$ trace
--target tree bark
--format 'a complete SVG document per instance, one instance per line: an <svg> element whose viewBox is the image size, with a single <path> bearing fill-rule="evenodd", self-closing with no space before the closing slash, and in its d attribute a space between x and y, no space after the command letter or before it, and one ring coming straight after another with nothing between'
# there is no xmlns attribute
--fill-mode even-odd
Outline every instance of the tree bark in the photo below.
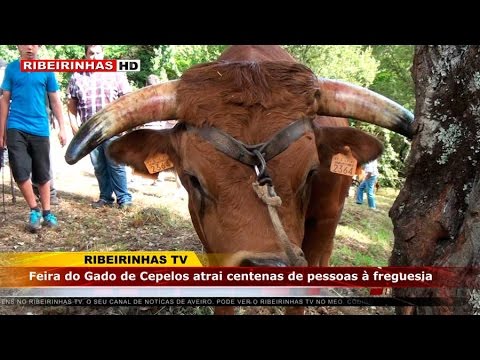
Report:
<svg viewBox="0 0 480 360"><path fill-rule="evenodd" d="M416 89L415 134L406 166L406 181L389 214L393 222L395 240L390 266L434 266L474 268L479 266L480 260L480 60L480 46L416 46L412 71ZM441 297L449 300L446 306L398 307L397 314L471 314L479 311L479 303L472 298L479 296L478 290L468 289L472 277L465 277L460 288L404 288L394 289L394 295L404 297ZM454 297L463 297L467 300L461 305L454 306Z"/></svg>

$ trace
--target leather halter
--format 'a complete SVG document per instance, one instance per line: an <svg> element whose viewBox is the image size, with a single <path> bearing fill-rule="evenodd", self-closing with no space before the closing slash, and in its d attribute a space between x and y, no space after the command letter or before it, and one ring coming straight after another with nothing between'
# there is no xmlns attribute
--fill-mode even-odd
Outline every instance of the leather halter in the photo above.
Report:
<svg viewBox="0 0 480 360"><path fill-rule="evenodd" d="M205 140L210 143L218 150L232 158L250 166L258 167L258 171L257 178L260 184L266 180L271 182L266 173L266 163L289 147L289 145L297 140L306 133L312 130L312 124L310 119L305 118L294 122L276 133L266 142L251 145L245 144L222 131L217 128L208 126L198 128L186 123L186 130L198 134Z"/></svg>

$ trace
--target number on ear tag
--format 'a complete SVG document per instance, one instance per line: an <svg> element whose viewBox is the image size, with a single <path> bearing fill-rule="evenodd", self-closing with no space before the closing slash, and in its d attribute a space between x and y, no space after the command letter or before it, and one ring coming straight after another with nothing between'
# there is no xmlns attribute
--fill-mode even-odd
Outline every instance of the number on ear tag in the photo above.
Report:
<svg viewBox="0 0 480 360"><path fill-rule="evenodd" d="M174 167L173 163L170 160L168 155L166 154L161 153L155 155L148 158L144 161L146 167L150 174L157 173L165 170Z"/></svg>
<svg viewBox="0 0 480 360"><path fill-rule="evenodd" d="M331 172L349 176L354 176L356 172L357 161L351 154L345 155L338 153L332 157L331 165L330 170Z"/></svg>

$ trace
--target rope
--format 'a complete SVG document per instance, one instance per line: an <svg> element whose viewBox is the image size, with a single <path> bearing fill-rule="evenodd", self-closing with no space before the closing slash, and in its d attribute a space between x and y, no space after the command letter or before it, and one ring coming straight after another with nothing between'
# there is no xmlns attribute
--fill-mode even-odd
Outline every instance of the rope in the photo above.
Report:
<svg viewBox="0 0 480 360"><path fill-rule="evenodd" d="M292 245L285 231L278 214L276 207L281 206L282 202L280 197L276 194L272 185L266 184L260 186L258 182L252 183L252 185L258 197L267 205L270 217L276 233L281 243L281 247L285 250L288 260L292 266L307 266L307 261L303 258L295 255L294 251L292 249Z"/></svg>

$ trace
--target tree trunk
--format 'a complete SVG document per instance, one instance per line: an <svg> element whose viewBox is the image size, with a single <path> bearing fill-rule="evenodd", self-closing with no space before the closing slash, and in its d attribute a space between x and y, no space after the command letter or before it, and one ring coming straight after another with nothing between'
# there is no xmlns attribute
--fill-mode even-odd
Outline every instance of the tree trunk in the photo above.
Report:
<svg viewBox="0 0 480 360"><path fill-rule="evenodd" d="M479 266L480 260L480 67L480 46L417 46L414 55L413 70L416 92L415 127L416 133L413 140L410 154L407 160L405 184L389 213L394 226L395 243L390 262L390 266L436 266L473 268ZM449 300L446 306L398 307L397 314L471 314L480 311L478 299L479 291L469 289L465 279L465 288L416 288L394 289L394 296L411 297L441 297ZM453 306L455 296L467 298L462 306Z"/></svg>

